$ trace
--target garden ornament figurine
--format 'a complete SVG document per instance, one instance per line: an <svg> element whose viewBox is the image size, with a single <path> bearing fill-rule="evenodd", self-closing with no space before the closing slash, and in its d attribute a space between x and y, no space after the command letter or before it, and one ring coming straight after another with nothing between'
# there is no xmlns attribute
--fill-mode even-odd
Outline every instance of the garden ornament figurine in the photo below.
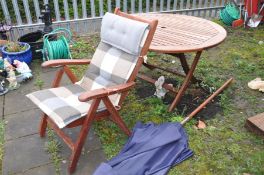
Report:
<svg viewBox="0 0 264 175"><path fill-rule="evenodd" d="M0 58L0 95L4 95L6 92L7 94L8 88L6 88L5 80L7 77L7 73L5 69L4 68L4 60Z"/></svg>
<svg viewBox="0 0 264 175"><path fill-rule="evenodd" d="M7 72L6 70L2 69L0 69L0 77L7 78L8 73Z"/></svg>
<svg viewBox="0 0 264 175"><path fill-rule="evenodd" d="M163 85L165 81L165 77L164 76L160 76L162 77L159 77L157 81L155 82L156 90L154 94L156 96L160 99L163 99L164 98L166 93L167 93L167 90L161 86Z"/></svg>
<svg viewBox="0 0 264 175"><path fill-rule="evenodd" d="M6 94L8 92L8 88L6 88L5 83L5 79L1 79L0 82L0 96Z"/></svg>
<svg viewBox="0 0 264 175"><path fill-rule="evenodd" d="M8 92L8 88L6 88L5 78L7 78L7 73L5 69L4 62L4 61L1 57L0 60L0 96L6 94Z"/></svg>
<svg viewBox="0 0 264 175"><path fill-rule="evenodd" d="M6 72L7 70L8 75L6 79L9 81L9 85L8 89L10 90L14 90L19 88L20 84L18 83L17 82L15 73L14 68L8 61L7 59L4 59L4 65Z"/></svg>
<svg viewBox="0 0 264 175"><path fill-rule="evenodd" d="M4 61L4 69L8 71L8 70L13 69L15 68L9 63L8 58L5 58Z"/></svg>
<svg viewBox="0 0 264 175"><path fill-rule="evenodd" d="M4 90L4 83L5 83L3 78L0 82L0 92L1 94Z"/></svg>
<svg viewBox="0 0 264 175"><path fill-rule="evenodd" d="M25 62L21 62L17 60L14 60L13 64L16 66L16 71L21 74L22 74L23 78L23 80L27 80L32 78L32 74L30 69L26 63Z"/></svg>
<svg viewBox="0 0 264 175"><path fill-rule="evenodd" d="M11 90L15 90L19 88L20 86L21 85L17 82L15 72L13 69L10 69L8 72L8 76L7 80L9 81L9 85L8 89Z"/></svg>
<svg viewBox="0 0 264 175"><path fill-rule="evenodd" d="M8 76L6 69L5 68L5 64L3 59L1 57L0 60L0 77L3 78L7 78L7 74Z"/></svg>

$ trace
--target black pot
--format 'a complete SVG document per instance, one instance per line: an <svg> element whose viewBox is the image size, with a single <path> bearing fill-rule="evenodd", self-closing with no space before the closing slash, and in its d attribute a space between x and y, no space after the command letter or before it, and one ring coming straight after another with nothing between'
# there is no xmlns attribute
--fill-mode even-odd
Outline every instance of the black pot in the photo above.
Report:
<svg viewBox="0 0 264 175"><path fill-rule="evenodd" d="M18 39L18 41L23 42L24 42L28 43L31 47L32 55L33 59L42 59L42 52L37 52L37 51L42 49L43 47L43 41L41 40L43 36L43 32L39 30L38 31L29 33L22 36Z"/></svg>

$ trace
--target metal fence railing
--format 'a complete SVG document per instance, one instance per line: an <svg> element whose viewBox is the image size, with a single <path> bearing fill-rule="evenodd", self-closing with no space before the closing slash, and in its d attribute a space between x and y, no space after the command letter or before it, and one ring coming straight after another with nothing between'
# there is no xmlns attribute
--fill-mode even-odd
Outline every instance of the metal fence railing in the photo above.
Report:
<svg viewBox="0 0 264 175"><path fill-rule="evenodd" d="M44 28L43 24L39 18L41 9L43 4L49 2L54 20L53 27L64 27L69 28L74 32L81 34L98 31L100 25L101 19L105 12L113 12L115 7L120 7L124 11L130 13L148 13L152 12L173 13L177 13L202 17L205 18L213 18L218 16L219 10L223 8L227 0L42 0L1 0L2 13L0 11L0 19L5 21L13 25L13 36L17 37L29 32Z"/></svg>

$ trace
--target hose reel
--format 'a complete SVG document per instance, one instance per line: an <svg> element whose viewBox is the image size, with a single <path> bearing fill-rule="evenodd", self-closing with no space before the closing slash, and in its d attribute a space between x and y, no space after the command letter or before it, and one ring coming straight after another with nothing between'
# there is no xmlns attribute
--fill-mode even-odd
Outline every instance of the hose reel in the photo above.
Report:
<svg viewBox="0 0 264 175"><path fill-rule="evenodd" d="M43 57L43 61L61 59L72 59L69 47L69 43L71 42L72 34L68 29L63 28L59 28L52 31L53 32L44 35L43 38L43 51L42 49Z"/></svg>

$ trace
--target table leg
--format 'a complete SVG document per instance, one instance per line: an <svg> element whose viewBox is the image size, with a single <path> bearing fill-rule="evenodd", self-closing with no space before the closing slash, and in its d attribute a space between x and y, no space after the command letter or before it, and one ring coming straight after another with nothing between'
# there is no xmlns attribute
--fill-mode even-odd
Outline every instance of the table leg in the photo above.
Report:
<svg viewBox="0 0 264 175"><path fill-rule="evenodd" d="M185 74L187 75L190 69L185 56L184 53L180 53L178 54L171 54L174 56L178 57L180 61L182 67ZM191 81L194 83L201 83L201 81L196 79L193 75Z"/></svg>
<svg viewBox="0 0 264 175"><path fill-rule="evenodd" d="M188 74L189 70L189 66L186 60L186 58L184 54L185 53L182 53L174 55L177 56L180 60L181 65L186 75Z"/></svg>
<svg viewBox="0 0 264 175"><path fill-rule="evenodd" d="M203 51L198 51L196 54L196 55L190 69L189 69L188 64L187 64L186 60L185 61L186 63L186 64L184 63L183 64L185 64L185 67L187 65L188 69L187 76L186 77L181 87L174 100L170 106L169 108L169 112L170 112L176 107L180 100L183 94L188 86L190 81L192 80L194 71L197 65L202 52ZM184 59L186 58L182 56L181 56L183 61L183 57ZM179 55L181 55L180 53ZM183 62L181 61L181 63ZM180 59L181 60L181 57ZM186 68L185 69L187 70Z"/></svg>

